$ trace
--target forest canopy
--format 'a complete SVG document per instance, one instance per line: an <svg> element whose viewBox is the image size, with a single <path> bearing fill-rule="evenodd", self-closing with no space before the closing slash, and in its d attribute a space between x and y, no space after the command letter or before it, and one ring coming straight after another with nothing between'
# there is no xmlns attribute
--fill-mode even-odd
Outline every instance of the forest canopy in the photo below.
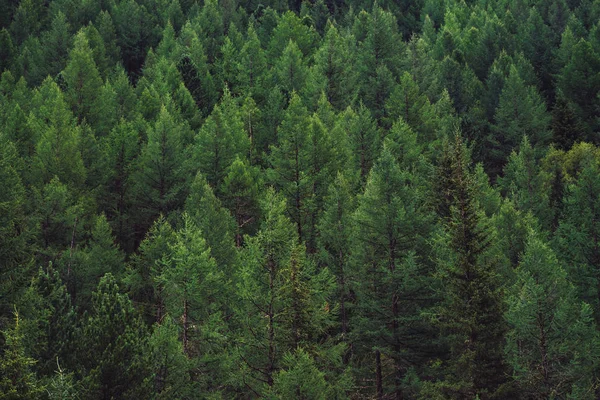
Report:
<svg viewBox="0 0 600 400"><path fill-rule="evenodd" d="M0 0L0 399L600 399L600 0L179 0Z"/></svg>

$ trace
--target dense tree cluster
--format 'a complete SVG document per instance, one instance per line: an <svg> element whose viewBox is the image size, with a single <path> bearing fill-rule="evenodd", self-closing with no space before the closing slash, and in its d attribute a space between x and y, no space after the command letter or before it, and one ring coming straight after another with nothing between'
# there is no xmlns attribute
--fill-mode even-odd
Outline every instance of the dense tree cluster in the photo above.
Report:
<svg viewBox="0 0 600 400"><path fill-rule="evenodd" d="M346 399L595 399L600 397L600 17L599 0L399 0L267 0L110 0L0 0L0 399Z"/></svg>

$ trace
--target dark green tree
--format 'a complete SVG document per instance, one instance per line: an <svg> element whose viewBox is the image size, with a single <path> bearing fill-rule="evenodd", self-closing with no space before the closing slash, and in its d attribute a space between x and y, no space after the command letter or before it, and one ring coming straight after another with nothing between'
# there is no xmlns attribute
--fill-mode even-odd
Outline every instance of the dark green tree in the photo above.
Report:
<svg viewBox="0 0 600 400"><path fill-rule="evenodd" d="M441 179L448 179L448 191L443 193L449 214L445 218L445 235L441 240L447 256L438 258L438 272L441 285L440 302L436 319L449 349L449 357L446 363L445 381L441 382L441 390L455 397L475 397L486 398L493 396L505 379L505 368L502 351L504 336L506 330L503 315L504 310L497 267L492 258L488 257L493 234L477 202L473 174L470 170L468 152L458 132L450 143L446 143L444 159L440 161Z"/></svg>
<svg viewBox="0 0 600 400"><path fill-rule="evenodd" d="M563 261L571 280L575 283L579 299L591 304L596 312L600 299L600 252L598 216L599 211L598 202L600 195L600 180L598 174L599 167L595 161L590 160L587 164L584 163L575 182L568 186L564 202L564 215L556 232L555 245L559 258Z"/></svg>
<svg viewBox="0 0 600 400"><path fill-rule="evenodd" d="M298 237L293 224L285 215L286 201L271 189L265 195L262 210L264 217L259 231L256 236L247 238L242 256L243 260L237 274L239 300L236 311L240 324L237 351L242 362L237 383L245 393L249 390L258 395L274 386L276 373L282 366L282 358L286 352L308 347L317 354L325 349L315 341L329 325L331 307L328 302L334 280L326 268L316 272L313 264L306 260L304 247L298 243Z"/></svg>
<svg viewBox="0 0 600 400"><path fill-rule="evenodd" d="M353 54L354 47L353 38L342 36L334 24L328 21L325 35L323 39L323 43L315 55L315 69L326 79L325 88L326 98L336 110L342 110L348 106L353 101L357 88L357 75L355 70Z"/></svg>
<svg viewBox="0 0 600 400"><path fill-rule="evenodd" d="M147 348L147 330L130 300L126 294L122 294L112 274L108 273L99 282L97 291L93 293L91 312L83 317L83 324L78 342L78 361L80 365L80 373L84 376L82 382L86 387L89 398L96 398L101 399L124 396L131 397L144 396L144 383L148 375L147 366L143 364L143 355Z"/></svg>
<svg viewBox="0 0 600 400"><path fill-rule="evenodd" d="M381 154L370 173L364 192L358 199L358 207L354 217L356 225L353 246L357 291L357 302L353 333L357 341L357 351L364 360L360 363L368 365L367 377L371 382L369 390L379 398L390 395L401 399L404 391L403 382L408 366L424 355L423 342L416 339L427 330L419 313L429 296L427 288L427 265L418 260L425 255L426 241L429 235L431 214L425 206L422 176L417 175L418 157L411 157L410 152L418 152L415 134L401 121L393 128L396 134L388 136ZM390 359L388 364L382 359Z"/></svg>
<svg viewBox="0 0 600 400"><path fill-rule="evenodd" d="M223 352L223 347L226 342L222 332L224 328L219 300L224 297L224 274L210 254L210 250L201 230L196 226L191 218L184 214L182 229L176 233L174 242L169 246L169 253L159 262L163 264L161 275L154 277L162 286L166 312L179 320L183 352L188 358L198 357L203 369L209 371L210 375L201 377L205 390L219 386L219 376L223 376L221 362L225 361L224 357L219 357Z"/></svg>
<svg viewBox="0 0 600 400"><path fill-rule="evenodd" d="M230 165L226 178L225 176L223 193L224 203L236 221L235 241L238 248L242 245L244 235L249 234L253 234L258 226L260 213L259 199L260 181L260 172L257 168L250 166L245 162L238 158Z"/></svg>
<svg viewBox="0 0 600 400"><path fill-rule="evenodd" d="M307 236L306 228L309 223L314 177L309 174L310 164L310 155L308 147L310 140L310 134L307 128L310 120L307 111L298 95L293 93L283 120L278 130L278 140L277 145L271 148L270 161L272 167L269 171L269 179L274 185L285 197L288 203L288 212L292 221L296 225L300 241L306 240Z"/></svg>
<svg viewBox="0 0 600 400"><path fill-rule="evenodd" d="M571 55L567 62L560 72L557 78L557 87L565 97L573 106L577 116L585 125L587 136L586 140L592 140L597 141L596 138L590 135L592 130L596 127L597 123L596 119L598 115L598 100L597 95L600 90L600 75L599 71L600 63L600 57L594 50L589 42L582 39L575 44L571 50Z"/></svg>
<svg viewBox="0 0 600 400"><path fill-rule="evenodd" d="M54 81L48 78L34 95L33 102L41 105L36 114L31 114L28 121L29 128L37 131L39 136L36 145L36 152L33 162L34 175L31 180L42 184L50 182L54 177L58 177L61 181L79 189L84 182L86 175L80 148L81 138L81 130L67 106L62 93Z"/></svg>
<svg viewBox="0 0 600 400"><path fill-rule="evenodd" d="M527 136L523 136L518 152L513 151L504 170L504 176L499 180L500 186L506 194L506 197L512 200L516 208L526 213L531 212L545 229L550 229L552 221L551 209L549 205L549 177L544 174L536 160L535 151L530 144Z"/></svg>

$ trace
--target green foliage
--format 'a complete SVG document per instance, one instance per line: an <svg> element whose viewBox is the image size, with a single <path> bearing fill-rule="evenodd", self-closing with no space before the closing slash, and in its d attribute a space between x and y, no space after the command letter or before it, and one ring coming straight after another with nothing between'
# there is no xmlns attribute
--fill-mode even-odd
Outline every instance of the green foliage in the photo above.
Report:
<svg viewBox="0 0 600 400"><path fill-rule="evenodd" d="M185 356L181 342L178 340L179 332L176 324L170 316L166 315L163 319L161 324L155 324L151 335L148 340L149 352L145 355L146 359L145 362L152 366L153 371L147 384L153 389L154 398L159 399L184 398L191 396L193 392L193 386L191 382L190 372L191 368L190 362Z"/></svg>
<svg viewBox="0 0 600 400"><path fill-rule="evenodd" d="M395 138L388 136L381 155L372 169L363 194L358 198L358 207L354 217L356 226L353 240L354 264L358 306L354 334L360 344L362 357L375 355L375 392L379 397L389 392L401 397L403 390L402 381L406 372L404 365L422 354L424 350L415 339L414 332L422 332L426 329L419 314L428 296L426 270L418 260L425 252L425 239L428 235L430 214L424 206L421 177L415 174L415 159L401 155L398 150L413 150L400 141L407 138L399 135ZM382 356L390 359L391 365L384 370L380 360ZM405 134L412 137L412 145L416 146L414 135L409 129Z"/></svg>
<svg viewBox="0 0 600 400"><path fill-rule="evenodd" d="M548 178L540 169L536 161L535 152L531 146L527 137L525 135L519 147L519 153L513 151L504 170L504 176L500 181L500 185L507 195L507 197L513 201L516 208L526 213L530 212L537 218L539 222L544 228L549 229L552 222L551 209L549 206L549 191Z"/></svg>
<svg viewBox="0 0 600 400"><path fill-rule="evenodd" d="M488 257L493 236L477 203L472 173L469 169L469 160L466 148L458 132L453 140L446 145L445 158L441 163L448 190L444 194L449 212L445 217L445 236L440 239L442 248L438 263L438 273L443 284L440 295L443 300L436 311L436 324L440 327L449 348L449 358L446 364L446 377L441 386L449 385L444 390L457 397L492 396L505 379L502 349L504 331L503 308L497 264L492 257Z"/></svg>
<svg viewBox="0 0 600 400"><path fill-rule="evenodd" d="M37 361L35 369L42 376L52 376L60 364L71 368L75 367L76 358L73 353L75 349L75 336L73 330L77 323L75 311L71 302L71 297L58 272L50 263L46 269L40 268L20 302L27 317L22 323L26 329L24 338L28 351Z"/></svg>
<svg viewBox="0 0 600 400"><path fill-rule="evenodd" d="M247 234L254 234L258 224L260 212L259 201L259 173L258 169L251 167L245 162L237 158L230 166L224 181L224 203L236 221L236 244L239 248L243 241L243 236Z"/></svg>
<svg viewBox="0 0 600 400"><path fill-rule="evenodd" d="M80 31L75 37L73 49L69 52L69 59L66 67L62 75L67 85L66 96L72 108L75 115L79 121L86 119L90 124L94 125L98 119L95 114L98 104L98 97L102 81L91 51L88 40L84 32Z"/></svg>
<svg viewBox="0 0 600 400"><path fill-rule="evenodd" d="M600 276L598 268L597 258L600 254L599 243L595 240L598 228L596 221L598 210L597 204L600 194L600 182L598 178L598 164L592 161L588 164L583 164L576 181L568 187L565 203L564 216L557 230L556 241L557 252L568 267L569 274L577 285L579 298L591 304L597 304L600 295L598 284Z"/></svg>
<svg viewBox="0 0 600 400"><path fill-rule="evenodd" d="M328 101L338 110L342 110L350 104L356 94L357 75L354 67L352 54L353 48L352 37L344 37L338 30L329 20L327 24L326 32L323 38L323 44L315 54L315 68L322 76L326 80L325 87L325 93Z"/></svg>
<svg viewBox="0 0 600 400"><path fill-rule="evenodd" d="M24 261L27 253L27 219L25 211L26 192L17 169L19 161L15 146L0 134L0 175L3 181L3 189L0 195L0 266L1 276L0 291L2 299L1 304L3 317L9 301L16 300L15 293L22 284L17 284L21 279L18 265Z"/></svg>
<svg viewBox="0 0 600 400"><path fill-rule="evenodd" d="M245 248L242 255L243 261L239 270L237 291L240 301L236 310L243 328L240 334L239 353L242 361L241 380L257 393L261 393L261 381L269 387L273 387L276 372L281 368L282 358L287 351L291 351L300 347L315 346L315 341L329 325L331 308L327 302L333 285L332 277L327 269L321 269L318 273L310 261L306 259L303 246L298 244L298 237L291 221L284 215L285 201L271 189L266 195L263 204L263 221L260 229L256 236L247 238Z"/></svg>
<svg viewBox="0 0 600 400"><path fill-rule="evenodd" d="M589 0L522 1L384 0L100 0L0 0L0 332L0 398L164 398L464 399L597 398L600 392L597 326L600 319L599 173L600 163L600 2ZM15 305L24 317L12 322Z"/></svg>
<svg viewBox="0 0 600 400"><path fill-rule="evenodd" d="M531 230L522 259L516 271L517 280L509 292L507 299L508 308L506 318L510 328L506 344L507 360L511 366L520 391L526 395L592 398L595 389L594 370L598 366L597 348L600 344L598 334L594 323L590 305L576 301L574 288L567 279L567 275L550 248L539 237L535 232Z"/></svg>
<svg viewBox="0 0 600 400"><path fill-rule="evenodd" d="M222 186L228 169L237 157L244 159L249 154L250 142L244 130L241 112L236 100L226 91L220 103L216 106L211 114L204 123L196 138L193 157L195 165L199 166L199 171L205 175L207 180L220 196L222 192Z"/></svg>
<svg viewBox="0 0 600 400"><path fill-rule="evenodd" d="M96 290L92 296L92 308L90 313L83 318L78 346L80 371L84 375L83 382L86 392L86 397L93 398L105 398L134 395L140 390L148 372L146 370L147 366L142 363L142 358L146 348L146 328L142 323L128 296L119 292L119 288L113 276L109 272L100 281Z"/></svg>
<svg viewBox="0 0 600 400"><path fill-rule="evenodd" d="M162 273L154 278L160 283L167 313L177 317L181 322L182 341L184 354L189 357L207 352L201 344L200 338L212 336L213 340L217 340L216 332L206 333L205 329L216 323L215 319L219 319L219 304L215 300L218 294L223 295L223 271L218 269L216 262L210 255L210 250L200 231L189 216L184 214L184 224L181 230L177 232L167 254L160 262L162 266Z"/></svg>
<svg viewBox="0 0 600 400"><path fill-rule="evenodd" d="M587 134L590 135L590 131L596 128L597 106L598 99L597 94L600 89L600 76L599 72L600 58L589 43L581 38L572 48L570 57L560 72L558 79L557 86L563 95L573 104L577 116L585 123Z"/></svg>
<svg viewBox="0 0 600 400"><path fill-rule="evenodd" d="M190 180L185 168L182 139L188 128L185 124L176 121L163 105L153 126L148 126L147 141L143 147L139 156L136 161L136 170L133 178L135 183L134 195L136 204L139 208L140 225L145 228L141 233L143 234L147 228L158 215L168 213L182 206L185 198L186 185Z"/></svg>
<svg viewBox="0 0 600 400"><path fill-rule="evenodd" d="M23 344L23 334L18 312L15 310L15 326L3 331L3 346L0 355L0 399L36 399L41 398L44 388L38 381L31 367L35 364L35 360L27 356Z"/></svg>
<svg viewBox="0 0 600 400"><path fill-rule="evenodd" d="M237 255L234 246L234 222L231 216L225 208L221 205L221 201L216 197L211 187L204 176L199 172L190 187L190 193L185 203L185 210L189 216L190 220L194 222L197 227L204 232L204 236L210 249L210 254L217 262L220 268L229 276L236 264Z"/></svg>
<svg viewBox="0 0 600 400"><path fill-rule="evenodd" d="M65 183L77 188L83 184L86 174L80 150L81 136L81 128L76 125L73 115L67 107L62 93L57 85L48 77L34 95L33 102L39 104L38 114L30 114L28 122L30 129L37 131L37 142L33 165L36 172L32 180L37 181L41 184L49 183L55 176Z"/></svg>

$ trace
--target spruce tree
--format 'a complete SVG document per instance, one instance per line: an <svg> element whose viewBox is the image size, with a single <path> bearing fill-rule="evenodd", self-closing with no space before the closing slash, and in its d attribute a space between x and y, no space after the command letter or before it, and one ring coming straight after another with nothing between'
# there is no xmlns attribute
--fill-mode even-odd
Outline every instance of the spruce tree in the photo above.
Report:
<svg viewBox="0 0 600 400"><path fill-rule="evenodd" d="M444 216L445 234L442 245L450 250L448 256L438 258L438 273L442 283L440 296L442 300L437 311L437 321L449 349L449 357L446 362L444 390L456 396L488 398L494 395L506 378L502 351L505 329L503 318L503 303L501 295L499 277L494 261L487 256L493 236L476 200L476 192L466 147L458 132L451 142L446 144L444 158L440 163L442 178L448 181L448 191L444 193L448 214Z"/></svg>

